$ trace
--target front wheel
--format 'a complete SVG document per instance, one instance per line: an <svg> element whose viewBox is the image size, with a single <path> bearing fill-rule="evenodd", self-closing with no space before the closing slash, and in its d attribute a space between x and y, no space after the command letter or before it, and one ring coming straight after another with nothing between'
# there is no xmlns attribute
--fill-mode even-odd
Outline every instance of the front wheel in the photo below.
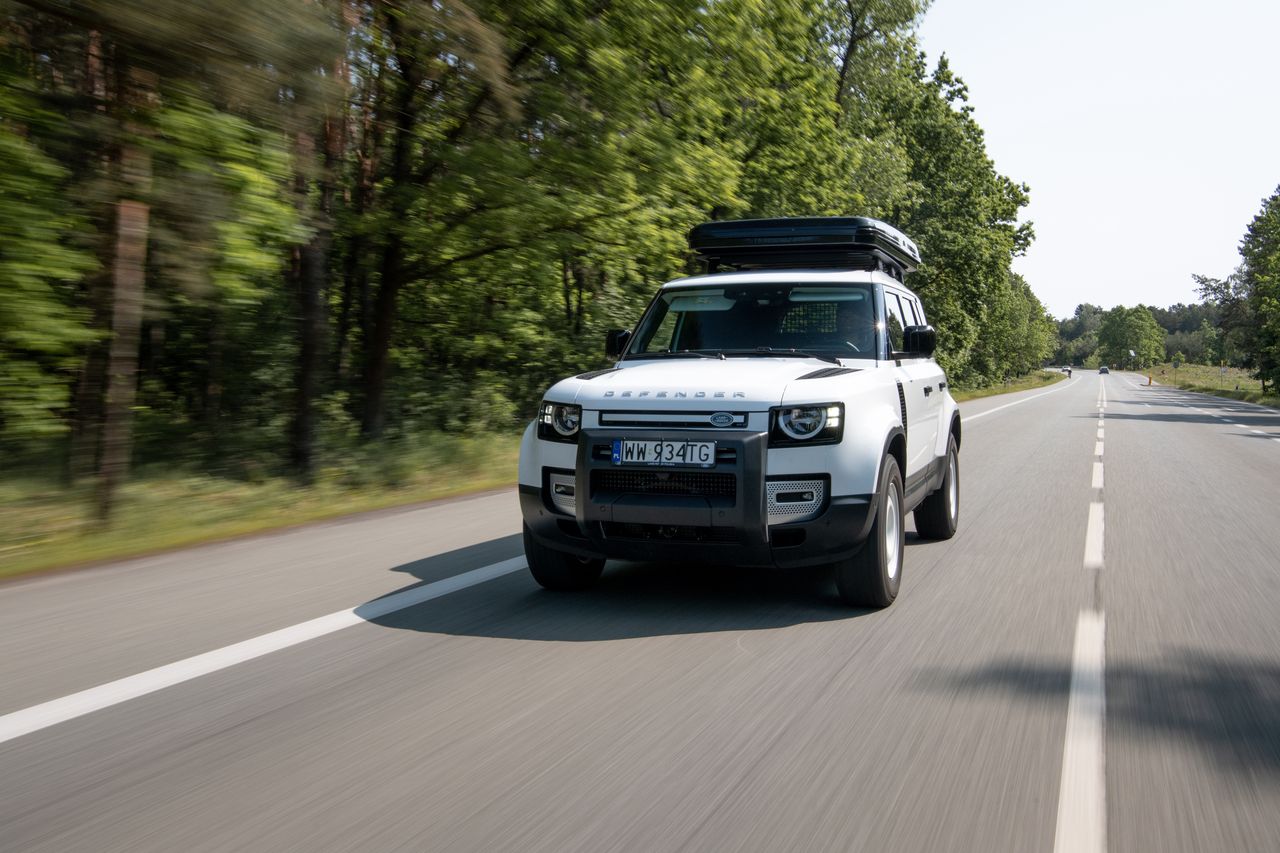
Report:
<svg viewBox="0 0 1280 853"><path fill-rule="evenodd" d="M875 516L868 539L855 554L835 564L834 570L837 589L842 600L850 606L883 608L893 603L900 588L904 551L904 523L903 482L896 460L890 455L882 463L879 479L880 485L874 508Z"/></svg>
<svg viewBox="0 0 1280 853"><path fill-rule="evenodd" d="M927 539L944 540L952 538L956 532L958 523L959 499L958 449L954 434L949 437L943 482L938 489L929 495L914 511L914 517L918 534Z"/></svg>
<svg viewBox="0 0 1280 853"><path fill-rule="evenodd" d="M600 558L583 558L543 546L534 539L527 524L523 528L524 551L529 569L536 582L545 589L559 591L587 589L597 581L602 572L605 560Z"/></svg>

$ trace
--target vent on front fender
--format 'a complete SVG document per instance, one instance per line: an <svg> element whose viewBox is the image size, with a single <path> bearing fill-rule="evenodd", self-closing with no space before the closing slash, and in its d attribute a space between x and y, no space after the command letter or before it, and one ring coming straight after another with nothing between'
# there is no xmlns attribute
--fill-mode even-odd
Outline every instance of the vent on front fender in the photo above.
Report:
<svg viewBox="0 0 1280 853"><path fill-rule="evenodd" d="M905 394L903 386L901 382L896 382L900 405L902 426L905 440L908 427L907 410L907 405L905 399Z"/></svg>

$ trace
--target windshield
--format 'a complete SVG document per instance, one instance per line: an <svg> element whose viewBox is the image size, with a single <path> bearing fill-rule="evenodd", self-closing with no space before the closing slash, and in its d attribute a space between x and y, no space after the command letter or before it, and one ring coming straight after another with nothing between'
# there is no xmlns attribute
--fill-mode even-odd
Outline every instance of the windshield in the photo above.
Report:
<svg viewBox="0 0 1280 853"><path fill-rule="evenodd" d="M682 353L739 355L775 352L819 353L830 358L876 358L876 327L872 286L866 285L815 286L772 283L731 287L684 288L662 293L642 321L627 357L657 357Z"/></svg>

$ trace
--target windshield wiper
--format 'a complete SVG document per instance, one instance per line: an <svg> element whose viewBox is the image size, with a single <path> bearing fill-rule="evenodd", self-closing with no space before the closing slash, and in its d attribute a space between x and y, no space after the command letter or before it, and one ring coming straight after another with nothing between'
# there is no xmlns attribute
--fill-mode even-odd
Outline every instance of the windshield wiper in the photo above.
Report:
<svg viewBox="0 0 1280 853"><path fill-rule="evenodd" d="M838 365L842 363L837 358L828 354L799 350L793 348L776 350L770 347L758 347L753 350L721 350L722 354L730 355L778 357L796 357L817 359Z"/></svg>

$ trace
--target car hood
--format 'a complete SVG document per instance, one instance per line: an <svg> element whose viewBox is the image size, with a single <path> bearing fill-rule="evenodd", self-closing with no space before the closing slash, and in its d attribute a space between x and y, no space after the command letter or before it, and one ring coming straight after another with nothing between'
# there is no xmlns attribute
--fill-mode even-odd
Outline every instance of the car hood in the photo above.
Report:
<svg viewBox="0 0 1280 853"><path fill-rule="evenodd" d="M814 395L821 396L825 383L837 379L846 382L858 376L858 367L851 365L847 369L819 359L751 357L720 359L661 359L624 362L611 371L596 371L564 380L548 391L547 398L562 402L575 402L587 409L624 408L631 410L696 410L710 407L744 411L761 411L796 398L786 390L797 381L813 386ZM818 371L837 374L829 378L800 379Z"/></svg>

